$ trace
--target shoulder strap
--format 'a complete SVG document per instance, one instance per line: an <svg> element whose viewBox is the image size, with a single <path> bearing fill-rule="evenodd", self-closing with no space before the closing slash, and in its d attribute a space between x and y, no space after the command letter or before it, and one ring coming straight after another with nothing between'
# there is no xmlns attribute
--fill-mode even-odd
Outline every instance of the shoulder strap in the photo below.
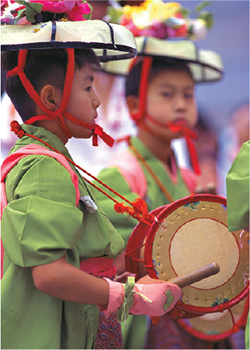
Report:
<svg viewBox="0 0 250 350"><path fill-rule="evenodd" d="M140 164L135 156L130 152L126 148L120 152L114 155L111 159L108 165L110 167L114 166L118 168L125 179L129 185L131 190L140 196L140 198L144 198L146 194L147 188L147 182L143 171Z"/></svg>
<svg viewBox="0 0 250 350"><path fill-rule="evenodd" d="M1 166L1 217L3 212L4 207L8 205L7 200L5 186L5 180L7 175L14 166L23 158L28 155L44 155L49 156L55 159L62 165L67 169L71 176L72 181L75 187L76 193L76 206L79 204L80 193L78 185L78 178L76 174L72 169L64 156L58 153L51 151L44 147L35 144L31 144L26 146L22 147L15 152L6 157ZM4 249L1 241L1 278L3 274L3 261Z"/></svg>
<svg viewBox="0 0 250 350"><path fill-rule="evenodd" d="M33 155L37 154L51 157L55 159L68 170L69 174L70 172L71 179L75 187L76 193L76 206L79 203L80 193L78 185L78 178L76 174L70 166L67 160L62 154L51 151L44 147L35 144L31 144L20 148L15 152L9 155L3 162L1 168L1 189L3 197L2 198L5 205L7 204L5 188L4 182L7 175L12 168L18 163L20 159L29 155Z"/></svg>
<svg viewBox="0 0 250 350"><path fill-rule="evenodd" d="M9 155L3 162L1 168L1 193L2 197L1 210L1 215L3 209L7 204L6 194L5 187L5 181L6 177L9 172L19 161L19 160L28 155L44 155L49 156L55 159L62 165L67 169L71 176L72 181L74 185L76 192L76 206L79 204L80 193L78 185L78 178L76 174L70 166L68 162L64 156L58 153L51 151L44 147L35 144L31 144L20 148L20 149L15 152Z"/></svg>

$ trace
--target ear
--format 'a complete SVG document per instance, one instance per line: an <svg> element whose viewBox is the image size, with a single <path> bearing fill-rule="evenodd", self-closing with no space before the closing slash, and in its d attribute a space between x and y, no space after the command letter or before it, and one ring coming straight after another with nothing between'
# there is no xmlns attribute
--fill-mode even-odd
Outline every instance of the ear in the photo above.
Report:
<svg viewBox="0 0 250 350"><path fill-rule="evenodd" d="M139 112L139 99L138 97L133 95L129 95L126 99L126 101L130 114L135 114Z"/></svg>
<svg viewBox="0 0 250 350"><path fill-rule="evenodd" d="M51 85L46 85L41 89L40 96L41 101L45 107L49 109L54 110L58 109L60 107L61 99L62 97L60 92L58 89Z"/></svg>

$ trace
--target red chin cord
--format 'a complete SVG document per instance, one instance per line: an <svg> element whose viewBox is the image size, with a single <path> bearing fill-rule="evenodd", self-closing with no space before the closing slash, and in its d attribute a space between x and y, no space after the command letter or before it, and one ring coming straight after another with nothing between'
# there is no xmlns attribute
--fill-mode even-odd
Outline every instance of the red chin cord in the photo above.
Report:
<svg viewBox="0 0 250 350"><path fill-rule="evenodd" d="M32 99L46 114L35 116L26 121L25 124L32 124L37 121L42 120L56 120L60 126L63 132L67 138L71 138L72 136L65 122L65 118L82 127L87 128L93 130L93 145L96 146L98 145L98 136L100 136L103 140L108 145L112 147L114 142L113 138L103 131L102 127L97 124L93 125L80 120L68 112L66 110L70 96L74 76L75 62L74 49L70 48L64 50L68 53L68 60L66 73L65 78L63 95L60 107L58 110L54 111L46 108L42 103L39 95L27 77L24 71L25 68L28 51L27 49L19 51L18 58L18 65L12 70L8 72L7 77L10 77L18 75L25 89Z"/></svg>
<svg viewBox="0 0 250 350"><path fill-rule="evenodd" d="M173 122L169 122L166 124L161 123L157 121L149 115L145 117L152 122L154 124L161 127L161 128L165 128L169 129L172 133L181 133L184 138L185 138L190 158L190 161L193 169L196 175L201 175L201 174L197 152L194 145L192 140L193 140L197 139L197 135L194 131L187 127ZM149 127L145 126L145 130L146 129L150 131L152 130Z"/></svg>

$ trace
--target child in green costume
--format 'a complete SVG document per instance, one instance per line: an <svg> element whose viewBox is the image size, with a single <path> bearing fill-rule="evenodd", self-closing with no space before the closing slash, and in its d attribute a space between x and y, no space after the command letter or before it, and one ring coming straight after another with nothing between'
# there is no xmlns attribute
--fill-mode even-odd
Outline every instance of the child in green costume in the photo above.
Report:
<svg viewBox="0 0 250 350"><path fill-rule="evenodd" d="M230 231L238 230L242 230L242 244L249 244L249 185L249 179L250 181L249 172L249 159L250 141L243 143L243 144L230 169L226 177L227 199L228 227ZM247 324L245 330L245 348L249 350L249 315L248 317Z"/></svg>
<svg viewBox="0 0 250 350"><path fill-rule="evenodd" d="M2 178L4 206L2 216L2 240L4 251L4 262L1 289L1 328L2 348L12 349L121 348L121 331L115 315L119 309L122 318L123 305L126 301L126 312L137 314L161 315L170 310L181 296L181 288L170 283L161 283L147 278L135 284L130 278L127 285L113 280L117 274L112 260L124 249L124 242L100 208L90 187L80 174L65 145L70 137L91 138L96 146L98 135L111 145L113 140L95 122L100 101L92 87L93 79L93 65L98 65L98 59L92 48L97 48L97 53L103 60L134 57L135 49L133 37L128 30L116 25L108 25L101 21L83 21L78 19L91 14L87 2L55 2L51 8L51 2L25 2L24 7L17 3L8 3L9 7L5 7L6 18L11 19L20 10L21 21L32 25L4 25L1 30L2 56L3 68L8 71L6 90L25 124L12 123L12 128L20 138L2 165ZM129 287L132 291L125 301L125 293ZM167 292L173 295L168 301ZM65 21L66 16L73 21ZM74 17L79 21L73 22Z"/></svg>
<svg viewBox="0 0 250 350"><path fill-rule="evenodd" d="M120 152L111 159L108 167L99 173L98 179L112 186L116 190L131 200L137 197L143 198L146 202L150 211L186 196L195 191L196 175L199 175L199 168L194 148L192 146L193 128L197 121L197 112L195 94L195 83L216 81L221 78L223 69L219 56L214 52L200 50L191 40L162 40L168 37L167 33L177 32L175 36L187 37L189 32L187 22L181 15L181 6L176 3L163 3L148 0L144 2L141 7L136 6L133 14L133 6L124 8L124 15L118 21L132 30L136 37L138 57L126 67L122 64L108 63L104 66L104 70L110 73L117 74L127 73L125 91L126 99L130 114L137 126L137 137L125 138L128 142L128 148ZM129 321L127 327L123 327L124 341L124 348L162 348L166 349L177 348L211 348L211 342L202 341L186 333L176 321L167 317L161 317L157 325L152 324L148 332L146 324L146 317L129 316ZM100 204L127 244L132 229L136 223L125 215L119 216L114 212L106 198L100 193L96 194ZM191 170L179 168L171 145L172 140L181 137L186 138L195 175ZM168 20L159 21L157 30L157 21L143 29L142 20L146 10L150 14L146 17L153 19L153 14L170 14ZM125 260L123 254L115 261L121 273L125 268ZM229 347L228 342L223 342L219 345ZM178 27L178 21L180 17L182 21ZM114 12L110 11L111 21ZM123 13L120 7L117 12ZM138 19L138 28L135 24Z"/></svg>

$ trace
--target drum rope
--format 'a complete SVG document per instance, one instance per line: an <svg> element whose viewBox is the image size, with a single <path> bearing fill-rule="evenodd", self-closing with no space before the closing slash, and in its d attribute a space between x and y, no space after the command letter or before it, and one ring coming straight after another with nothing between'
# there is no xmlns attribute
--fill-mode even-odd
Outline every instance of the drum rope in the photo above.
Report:
<svg viewBox="0 0 250 350"><path fill-rule="evenodd" d="M11 121L11 130L20 138L27 136L32 138L40 142L55 152L60 154L64 156L67 160L71 164L79 169L111 192L119 197L131 206L127 206L123 203L118 202L118 201L96 185L86 178L87 177L82 176L85 181L102 193L114 202L115 202L114 209L117 213L126 213L141 222L141 221L150 226L154 222L158 222L157 217L149 213L148 214L147 206L146 202L142 198L137 198L132 202L127 199L119 193L107 185L90 173L88 172L69 158L60 152L55 148L48 143L39 138L34 135L29 134L25 132L17 121Z"/></svg>

